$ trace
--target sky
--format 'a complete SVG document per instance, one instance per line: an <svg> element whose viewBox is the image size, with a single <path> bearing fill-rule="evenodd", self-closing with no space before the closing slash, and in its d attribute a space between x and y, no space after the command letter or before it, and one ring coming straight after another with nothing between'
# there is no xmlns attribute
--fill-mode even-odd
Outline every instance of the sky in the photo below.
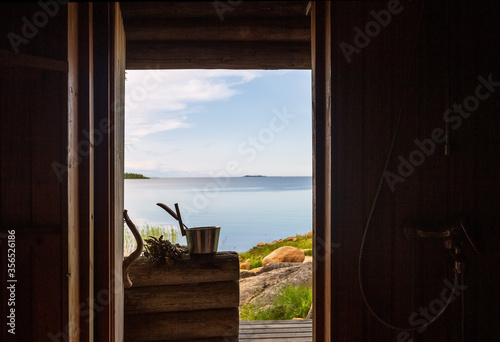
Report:
<svg viewBox="0 0 500 342"><path fill-rule="evenodd" d="M125 172L140 173L149 177L205 177L257 175L272 176L312 176L312 132L311 71L304 70L128 70L126 75L125 106Z"/></svg>

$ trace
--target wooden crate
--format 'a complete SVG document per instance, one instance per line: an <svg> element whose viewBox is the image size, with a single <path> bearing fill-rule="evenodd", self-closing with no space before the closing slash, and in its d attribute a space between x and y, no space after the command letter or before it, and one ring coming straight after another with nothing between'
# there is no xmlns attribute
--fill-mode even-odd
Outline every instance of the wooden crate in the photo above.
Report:
<svg viewBox="0 0 500 342"><path fill-rule="evenodd" d="M141 257L131 265L129 274L133 284L132 288L125 289L125 321L124 325L125 341L172 341L195 342L229 342L238 341L239 321L239 265L237 252L219 252L212 256L188 256L172 265L154 266L148 259Z"/></svg>

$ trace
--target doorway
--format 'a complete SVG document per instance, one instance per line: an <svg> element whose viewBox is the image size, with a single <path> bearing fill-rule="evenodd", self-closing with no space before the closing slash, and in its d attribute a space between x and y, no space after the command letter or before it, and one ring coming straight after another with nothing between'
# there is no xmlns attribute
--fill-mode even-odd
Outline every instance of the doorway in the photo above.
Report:
<svg viewBox="0 0 500 342"><path fill-rule="evenodd" d="M240 253L242 264L251 258L250 272L258 272L262 265L262 259L276 249L286 246L305 254L299 262L312 259L312 158L311 75L309 71L280 70L276 71L250 70L136 70L127 72L126 97L125 171L136 176L142 175L149 179L125 179L125 208L137 224L150 234L154 231L175 243L186 244L185 240L177 239L180 235L176 220L154 205L160 202L171 206L178 201L182 211L183 221L190 227L216 224L222 227L218 251L236 251ZM258 320L286 318L306 318L309 308L297 305L296 313L291 310L278 317L270 312ZM303 267L311 273L309 280L303 279L289 285L311 294L312 282L312 268L310 264ZM257 303L257 308L263 306L259 298L247 298L244 303ZM287 279L282 279L272 286L281 286ZM175 225L176 234L169 233ZM302 297L296 297L302 303Z"/></svg>

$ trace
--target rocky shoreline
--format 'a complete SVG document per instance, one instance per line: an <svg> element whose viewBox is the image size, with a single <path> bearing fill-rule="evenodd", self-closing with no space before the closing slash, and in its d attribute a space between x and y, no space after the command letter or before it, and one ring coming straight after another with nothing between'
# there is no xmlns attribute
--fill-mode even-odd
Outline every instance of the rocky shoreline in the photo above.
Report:
<svg viewBox="0 0 500 342"><path fill-rule="evenodd" d="M255 304L264 308L269 307L286 286L312 286L312 257L306 257L303 250L290 246L283 246L273 251L262 260L262 267L249 270L250 264L248 260L240 264L240 307L246 304ZM308 233L307 235L312 235L312 233ZM259 243L262 246L266 244ZM312 314L310 312L308 317Z"/></svg>

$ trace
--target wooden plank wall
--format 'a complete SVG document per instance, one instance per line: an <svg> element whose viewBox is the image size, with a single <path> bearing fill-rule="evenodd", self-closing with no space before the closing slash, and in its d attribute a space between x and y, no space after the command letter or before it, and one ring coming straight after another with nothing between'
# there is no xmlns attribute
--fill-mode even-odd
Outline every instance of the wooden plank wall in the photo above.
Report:
<svg viewBox="0 0 500 342"><path fill-rule="evenodd" d="M313 322L310 318L305 320L278 320L256 321L241 321L240 325L239 342L253 342L276 341L299 342L312 342L313 331L312 326Z"/></svg>
<svg viewBox="0 0 500 342"><path fill-rule="evenodd" d="M64 336L67 312L67 259L66 255L67 227L67 115L67 11L65 5L58 5L57 14L53 8L53 16L49 15L36 3L25 4L11 3L2 5L0 31L3 38L0 43L0 151L0 292L1 296L0 319L0 341L24 341L47 340L52 336ZM6 235L7 230L16 230L16 335L7 334L6 275ZM17 47L17 54L6 35L11 32L24 39ZM23 35L23 18L32 23L37 19L39 24L32 29L26 28Z"/></svg>
<svg viewBox="0 0 500 342"><path fill-rule="evenodd" d="M405 219L419 219L435 222L449 219L463 212L475 219L485 241L485 252L477 256L468 245L465 250L468 259L464 282L467 287L441 318L422 333L416 333L406 337L378 322L368 310L360 294L357 271L361 238L370 212L400 112L402 119L388 170L397 174L401 158L407 158L418 148L414 140L431 138L434 128L446 129L443 114L455 104L473 107L480 76L500 83L499 46L498 42L500 6L492 1L478 5L461 2L331 2L331 40L319 54L331 54L331 92L325 87L316 97L327 96L326 102L331 101L331 146L332 171L331 244L338 247L332 250L331 303L331 333L316 340L349 341L409 341L411 336L416 341L461 341L463 331L465 341L495 341L500 333L498 304L500 295L497 290L499 279L496 264L500 257L498 246L500 242L498 209L500 205L499 149L498 130L500 126L500 90L490 85L490 95L458 123L459 112L452 113L454 120L450 125L450 155L444 156L444 143L436 144L435 150L401 182L396 183L393 191L384 179L367 236L362 273L368 299L375 312L386 321L397 326L411 327L409 319L413 312L428 309L439 299L447 278L453 284L452 263L446 253L443 241L410 242L403 235L402 224ZM364 31L368 23L376 21L374 14L388 9L389 4L397 4L397 11L386 26L370 24L372 32L368 42L357 36L357 29ZM345 42L357 50L346 58ZM316 190L324 194L323 184L316 183ZM462 327L461 299L465 302ZM483 85L481 95L487 92Z"/></svg>
<svg viewBox="0 0 500 342"><path fill-rule="evenodd" d="M127 69L221 69L311 69L310 51L310 21L306 14L308 1L265 1L221 3L202 1L173 1L169 2L124 2L120 4L123 13L127 38Z"/></svg>
<svg viewBox="0 0 500 342"><path fill-rule="evenodd" d="M177 261L174 265L154 266L146 257L141 257L130 266L130 276L133 286L125 290L125 341L182 341L186 342L197 341L229 342L238 340L239 320L239 263L237 254L233 252L220 252L213 256L193 256Z"/></svg>

